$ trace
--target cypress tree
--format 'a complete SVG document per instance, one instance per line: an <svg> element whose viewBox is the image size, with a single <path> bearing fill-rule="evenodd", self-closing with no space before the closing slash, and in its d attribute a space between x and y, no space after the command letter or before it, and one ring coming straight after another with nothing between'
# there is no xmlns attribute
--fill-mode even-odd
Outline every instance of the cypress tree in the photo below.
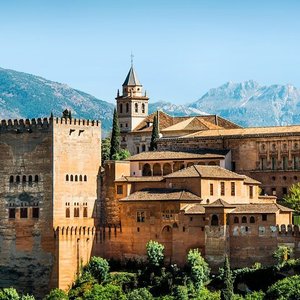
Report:
<svg viewBox="0 0 300 300"><path fill-rule="evenodd" d="M225 257L223 273L223 288L221 291L221 299L224 300L232 300L234 296L234 292L233 281L232 272L231 272L229 260L227 254Z"/></svg>
<svg viewBox="0 0 300 300"><path fill-rule="evenodd" d="M113 124L111 140L110 157L111 160L114 160L116 155L120 152L120 129L119 124L118 117L116 109L114 109L113 120Z"/></svg>
<svg viewBox="0 0 300 300"><path fill-rule="evenodd" d="M154 116L153 123L152 133L151 138L150 147L150 151L153 151L157 149L157 140L159 139L159 135L158 120L157 116Z"/></svg>

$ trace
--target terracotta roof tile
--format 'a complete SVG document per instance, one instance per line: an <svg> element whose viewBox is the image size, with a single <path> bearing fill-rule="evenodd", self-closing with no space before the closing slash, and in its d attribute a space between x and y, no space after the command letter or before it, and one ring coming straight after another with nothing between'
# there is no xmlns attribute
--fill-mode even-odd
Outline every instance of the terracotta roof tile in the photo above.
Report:
<svg viewBox="0 0 300 300"><path fill-rule="evenodd" d="M201 201L200 197L190 192L185 190L167 189L146 189L139 191L135 192L130 195L126 197L121 199L120 201Z"/></svg>
<svg viewBox="0 0 300 300"><path fill-rule="evenodd" d="M250 213L275 213L279 211L286 212L292 212L293 210L289 208L282 206L276 203L270 203L266 204L262 203L263 204L254 203L250 203L252 204L238 205L237 205L235 209L231 212L234 213L245 213L243 214Z"/></svg>
<svg viewBox="0 0 300 300"><path fill-rule="evenodd" d="M224 159L225 155L220 153L225 153L220 151L219 154L215 151L211 151L216 153L210 153L206 152L207 150L206 151L190 152L165 151L155 151L143 152L132 156L127 159L127 160L132 161L157 160L161 160L188 159L214 159L212 158L220 159Z"/></svg>
<svg viewBox="0 0 300 300"><path fill-rule="evenodd" d="M159 182L165 180L164 177L160 176L123 176L123 177L116 179L115 182Z"/></svg>
<svg viewBox="0 0 300 300"><path fill-rule="evenodd" d="M220 207L227 208L233 208L237 206L235 205L229 204L229 203L221 199L217 199L217 200L213 202L210 204L206 204L205 207L216 208Z"/></svg>
<svg viewBox="0 0 300 300"><path fill-rule="evenodd" d="M213 178L235 179L245 180L245 176L233 172L218 166L198 165L193 165L193 166L177 171L165 176L167 178L171 178L178 177L176 178L187 177L192 177Z"/></svg>
<svg viewBox="0 0 300 300"><path fill-rule="evenodd" d="M203 214L205 213L205 209L203 205L199 203L195 203L197 204L188 204L181 209L184 211L184 214Z"/></svg>

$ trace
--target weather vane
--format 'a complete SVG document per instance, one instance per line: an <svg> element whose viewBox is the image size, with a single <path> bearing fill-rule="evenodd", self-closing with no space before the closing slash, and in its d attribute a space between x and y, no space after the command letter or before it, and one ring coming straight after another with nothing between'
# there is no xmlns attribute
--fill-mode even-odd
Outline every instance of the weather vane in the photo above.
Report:
<svg viewBox="0 0 300 300"><path fill-rule="evenodd" d="M134 56L131 50L131 66L133 66L133 60Z"/></svg>

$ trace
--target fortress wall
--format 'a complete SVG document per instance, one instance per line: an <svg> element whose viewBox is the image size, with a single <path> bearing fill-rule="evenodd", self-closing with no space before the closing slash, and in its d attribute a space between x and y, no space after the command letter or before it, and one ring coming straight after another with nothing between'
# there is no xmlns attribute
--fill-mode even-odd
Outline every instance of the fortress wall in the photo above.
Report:
<svg viewBox="0 0 300 300"><path fill-rule="evenodd" d="M38 295L43 295L52 287L56 286L55 253L55 246L52 229L52 145L52 120L46 119L34 119L30 120L2 120L0 127L0 254L0 287L15 286L20 292L29 292ZM38 215L33 216L34 210Z"/></svg>

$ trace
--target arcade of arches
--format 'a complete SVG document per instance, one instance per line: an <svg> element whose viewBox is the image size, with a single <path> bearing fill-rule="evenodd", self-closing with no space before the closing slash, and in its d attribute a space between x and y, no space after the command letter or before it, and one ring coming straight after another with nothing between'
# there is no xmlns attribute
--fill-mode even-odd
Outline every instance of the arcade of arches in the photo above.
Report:
<svg viewBox="0 0 300 300"><path fill-rule="evenodd" d="M181 161L163 162L147 163L143 164L141 168L142 170L142 176L162 176L167 175L173 172L189 167L193 165L219 165L219 161L214 161Z"/></svg>

